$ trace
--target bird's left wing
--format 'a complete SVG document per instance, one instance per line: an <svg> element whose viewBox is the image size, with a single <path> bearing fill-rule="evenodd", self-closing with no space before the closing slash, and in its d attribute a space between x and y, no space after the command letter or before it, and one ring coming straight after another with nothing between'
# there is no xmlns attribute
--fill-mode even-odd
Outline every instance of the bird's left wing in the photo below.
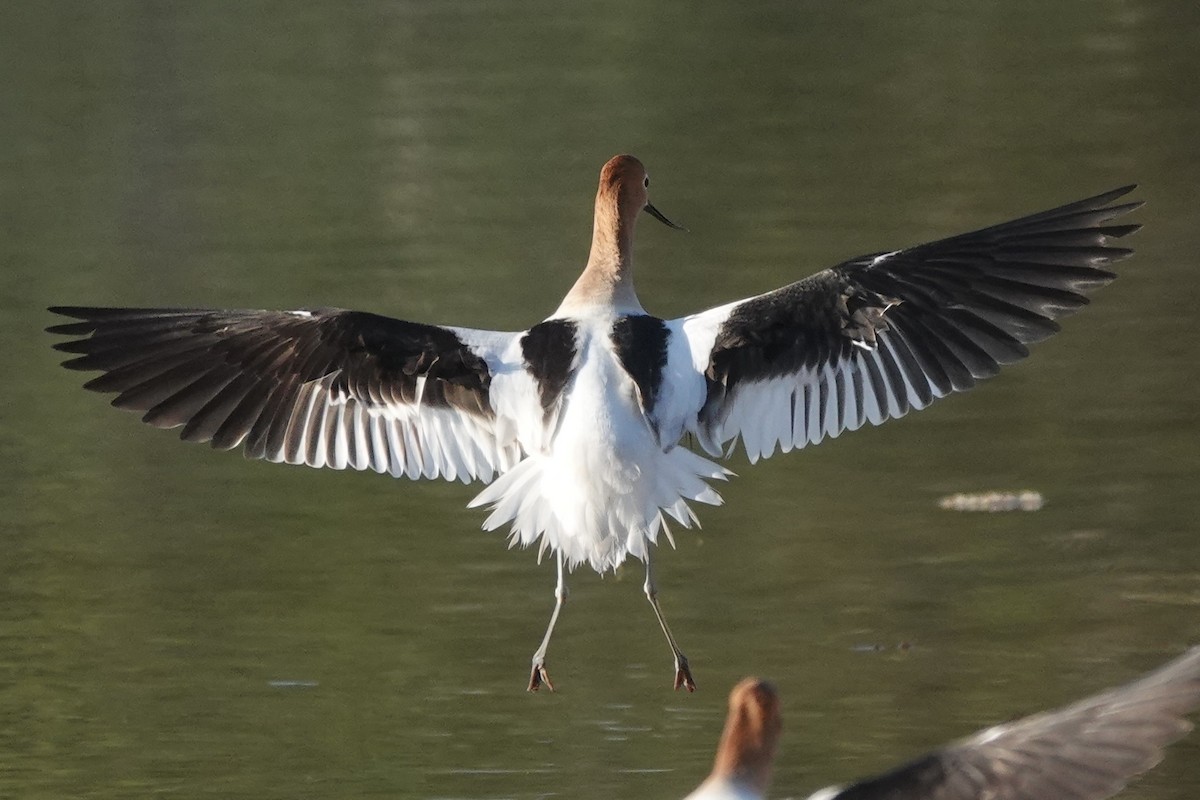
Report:
<svg viewBox="0 0 1200 800"><path fill-rule="evenodd" d="M1106 268L1132 251L1106 244L1137 229L1137 225L1109 223L1141 203L1112 204L1135 187L1130 186L1017 220L908 249L853 259L772 292L670 322L687 337L695 368L707 376L707 396L692 429L705 449L715 455L740 436L751 461L856 429L867 422L875 424L924 407L938 397L967 388L1029 354L1026 345L1049 337L1060 328L1055 321L1088 303L1086 295L1115 278Z"/></svg>
<svg viewBox="0 0 1200 800"><path fill-rule="evenodd" d="M988 729L916 760L893 771L844 788L831 787L813 794L808 800L1092 800L1102 800L1121 790L1131 778L1153 767L1162 759L1163 749L1193 727L1184 717L1200 708L1200 648L1194 648L1176 660L1134 682L1097 695L1070 706Z"/></svg>
<svg viewBox="0 0 1200 800"><path fill-rule="evenodd" d="M75 337L54 347L77 356L63 363L70 369L102 371L84 387L115 395L113 406L144 412L143 421L159 428L182 427L181 438L228 450L243 444L247 457L318 467L369 469L398 476L488 481L522 457L511 426L497 416L490 395L493 376L507 369L506 353L521 335L420 324L357 311L318 309L293 311L55 307L50 311L77 320L48 328L50 332Z"/></svg>

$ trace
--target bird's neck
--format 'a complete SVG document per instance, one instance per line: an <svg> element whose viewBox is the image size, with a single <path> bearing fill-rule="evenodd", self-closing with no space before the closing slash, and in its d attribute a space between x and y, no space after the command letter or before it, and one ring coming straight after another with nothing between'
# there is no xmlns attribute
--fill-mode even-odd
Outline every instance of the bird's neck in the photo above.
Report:
<svg viewBox="0 0 1200 800"><path fill-rule="evenodd" d="M634 220L621 220L614 212L598 210L595 218L591 249L586 267L564 299L560 310L604 306L631 313L643 311L634 288L632 272L632 245Z"/></svg>
<svg viewBox="0 0 1200 800"><path fill-rule="evenodd" d="M774 751L773 741L757 726L748 724L743 719L732 719L723 732L714 766L713 775L722 777L735 785L741 786L761 796L765 795L770 782L771 768Z"/></svg>

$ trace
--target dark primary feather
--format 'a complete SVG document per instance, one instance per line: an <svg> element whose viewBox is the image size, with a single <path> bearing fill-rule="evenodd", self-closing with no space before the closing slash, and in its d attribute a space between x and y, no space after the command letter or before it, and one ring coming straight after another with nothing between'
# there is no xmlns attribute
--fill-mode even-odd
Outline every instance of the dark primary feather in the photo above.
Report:
<svg viewBox="0 0 1200 800"><path fill-rule="evenodd" d="M113 406L144 412L144 421L159 428L183 427L181 438L227 449L245 442L248 457L267 457L300 444L295 425L333 425L333 415L316 415L303 420L306 384L331 376L330 394L355 398L368 406L417 404L455 409L487 419L493 414L488 399L490 376L486 363L466 346L452 330L353 311L322 309L303 312L236 310L55 307L49 311L82 321L51 326L47 331L76 338L54 345L58 350L79 356L63 363L69 369L102 371L84 387L116 395ZM310 448L319 437L309 436Z"/></svg>
<svg viewBox="0 0 1200 800"><path fill-rule="evenodd" d="M1029 354L1026 345L1046 338L1060 329L1055 320L1087 304L1086 294L1107 284L1116 276L1106 268L1132 252L1106 243L1139 229L1135 224L1110 224L1113 219L1138 207L1140 203L1110 204L1136 187L1128 186L1081 201L988 228L895 252L859 257L734 307L716 335L707 373L709 389L701 420L711 430L721 423L739 387L831 364L850 364L861 390L863 371L871 371L871 385L880 395L890 386L894 416L955 390L962 390ZM877 361L864 355L874 349L883 356Z"/></svg>
<svg viewBox="0 0 1200 800"><path fill-rule="evenodd" d="M1163 749L1193 727L1184 717L1200 708L1200 647L1136 681L1110 690L1061 709L1029 717L985 731L927 755L897 769L837 791L835 800L1098 800L1115 794L1133 777L1159 763Z"/></svg>

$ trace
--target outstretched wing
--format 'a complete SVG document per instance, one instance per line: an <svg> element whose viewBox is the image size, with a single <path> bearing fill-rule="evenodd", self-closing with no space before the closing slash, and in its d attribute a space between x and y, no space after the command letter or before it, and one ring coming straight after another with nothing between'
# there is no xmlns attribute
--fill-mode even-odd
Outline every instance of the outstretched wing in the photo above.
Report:
<svg viewBox="0 0 1200 800"><path fill-rule="evenodd" d="M489 395L492 376L504 367L504 352L519 335L411 323L363 312L329 309L289 311L56 307L50 311L79 320L47 328L49 332L75 337L54 347L78 356L63 363L69 369L102 371L84 387L115 395L115 407L144 412L143 421L160 428L182 427L181 438L227 449L243 445L247 457L318 467L369 469L398 476L488 481L521 458L520 446L495 414Z"/></svg>
<svg viewBox="0 0 1200 800"><path fill-rule="evenodd" d="M830 787L812 795L810 800L1028 800L1102 800L1121 790L1131 778L1153 767L1162 759L1163 749L1193 727L1184 717L1200 708L1200 648L1194 648L1185 655L1137 681L1060 709L989 729L896 769L846 788Z"/></svg>
<svg viewBox="0 0 1200 800"><path fill-rule="evenodd" d="M1135 187L1129 186L1031 216L909 249L857 258L777 290L671 322L688 338L695 366L707 376L707 395L693 430L704 448L716 455L740 435L751 462L772 454L778 446L784 451L905 414L951 392L965 390L1028 354L1027 344L1045 339L1060 329L1055 320L1086 305L1087 295L1116 277L1106 268L1132 251L1107 245L1110 238L1128 235L1140 226L1108 224L1141 203L1112 204Z"/></svg>

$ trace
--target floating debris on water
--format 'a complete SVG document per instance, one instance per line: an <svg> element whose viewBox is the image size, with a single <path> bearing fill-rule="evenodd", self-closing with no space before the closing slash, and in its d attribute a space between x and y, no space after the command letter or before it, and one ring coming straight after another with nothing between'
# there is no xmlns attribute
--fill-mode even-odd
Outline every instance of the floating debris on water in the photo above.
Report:
<svg viewBox="0 0 1200 800"><path fill-rule="evenodd" d="M319 685L317 681L311 680L270 680L265 683L272 688L311 688Z"/></svg>
<svg viewBox="0 0 1200 800"><path fill-rule="evenodd" d="M1030 490L1016 492L1005 492L997 491L977 493L961 493L943 497L938 502L939 507L946 510L975 512L1038 511L1045 505L1044 497L1038 492Z"/></svg>
<svg viewBox="0 0 1200 800"><path fill-rule="evenodd" d="M910 641L901 641L894 645L879 643L862 643L851 646L850 650L853 652L868 653L874 653L892 651L906 652L910 650L914 647L914 643Z"/></svg>

